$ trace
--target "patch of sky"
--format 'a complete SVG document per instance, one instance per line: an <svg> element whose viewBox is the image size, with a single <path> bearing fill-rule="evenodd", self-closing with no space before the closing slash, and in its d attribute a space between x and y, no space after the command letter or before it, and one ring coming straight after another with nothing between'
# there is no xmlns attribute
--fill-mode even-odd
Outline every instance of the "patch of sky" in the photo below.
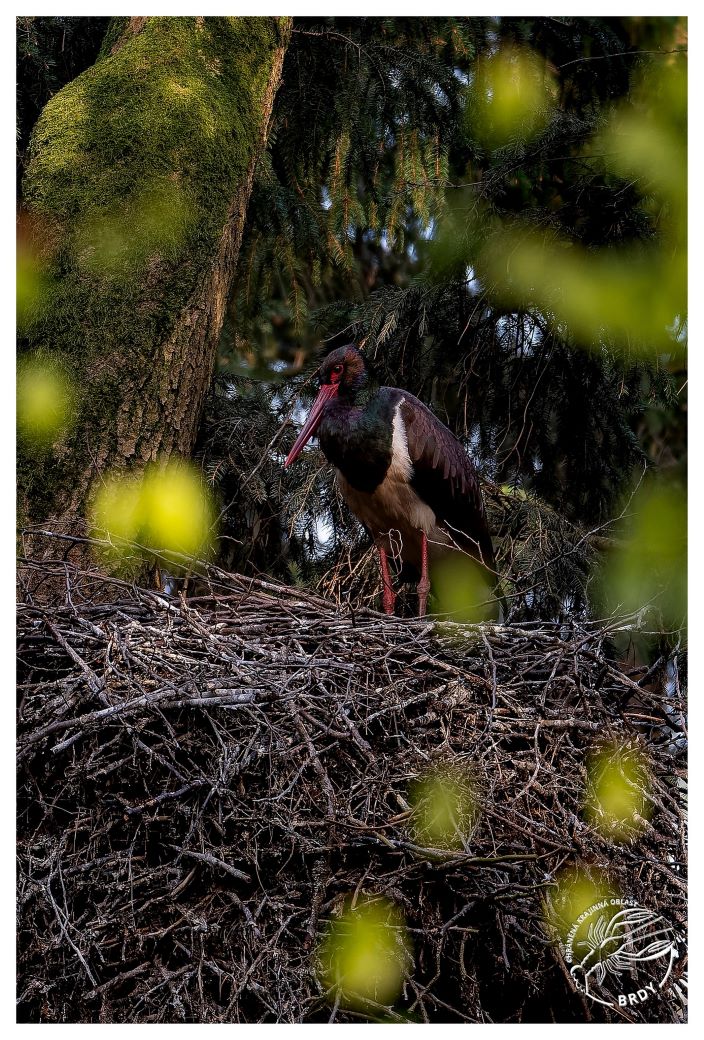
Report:
<svg viewBox="0 0 704 1040"><path fill-rule="evenodd" d="M680 344L684 344L687 342L688 334L688 323L686 319L678 315L672 323L672 324L666 328L672 339Z"/></svg>
<svg viewBox="0 0 704 1040"><path fill-rule="evenodd" d="M479 453L481 442L481 436L479 426L475 424L472 428L469 433L467 444L471 455L475 455Z"/></svg>
<svg viewBox="0 0 704 1040"><path fill-rule="evenodd" d="M315 534L317 543L321 550L326 550L334 538L334 527L329 517L324 516L315 519Z"/></svg>
<svg viewBox="0 0 704 1040"><path fill-rule="evenodd" d="M509 350L514 350L518 357L529 357L533 355L542 338L542 333L535 319L529 314L522 314L512 313L500 317L497 322L496 329L504 347Z"/></svg>
<svg viewBox="0 0 704 1040"><path fill-rule="evenodd" d="M471 295L478 295L481 291L481 284L473 267L468 265L465 272L466 283L468 291Z"/></svg>

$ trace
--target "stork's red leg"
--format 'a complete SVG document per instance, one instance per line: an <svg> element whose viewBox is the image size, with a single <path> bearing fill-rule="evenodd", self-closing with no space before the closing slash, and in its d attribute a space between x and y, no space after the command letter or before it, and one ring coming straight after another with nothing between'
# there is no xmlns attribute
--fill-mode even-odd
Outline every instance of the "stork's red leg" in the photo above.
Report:
<svg viewBox="0 0 704 1040"><path fill-rule="evenodd" d="M425 616L427 608L427 600L430 589L430 583L428 573L428 546L426 532L421 532L421 576L417 587L419 603L419 617Z"/></svg>
<svg viewBox="0 0 704 1040"><path fill-rule="evenodd" d="M393 615L396 597L393 587L386 551L380 546L378 548L383 586L383 609L386 614Z"/></svg>

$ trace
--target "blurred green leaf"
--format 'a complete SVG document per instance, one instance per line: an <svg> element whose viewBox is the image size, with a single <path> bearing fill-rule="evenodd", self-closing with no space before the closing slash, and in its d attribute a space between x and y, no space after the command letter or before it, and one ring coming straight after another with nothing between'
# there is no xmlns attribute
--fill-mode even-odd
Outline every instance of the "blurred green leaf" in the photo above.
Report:
<svg viewBox="0 0 704 1040"><path fill-rule="evenodd" d="M473 134L488 147L497 148L513 140L527 141L543 128L549 120L557 92L555 79L544 58L525 48L504 45L497 53L481 58L476 64L474 78L468 96L468 117Z"/></svg>
<svg viewBox="0 0 704 1040"><path fill-rule="evenodd" d="M649 778L646 758L640 749L612 744L595 750L590 756L587 765L588 777L585 816L589 823L605 837L620 839L632 837L640 832L650 815L650 803L647 797Z"/></svg>
<svg viewBox="0 0 704 1040"><path fill-rule="evenodd" d="M603 592L606 609L611 613L636 613L650 605L659 609L664 625L677 629L685 622L687 603L687 510L685 492L677 485L647 484L640 489L629 506L623 545L612 552L605 562L602 574Z"/></svg>
<svg viewBox="0 0 704 1040"><path fill-rule="evenodd" d="M214 514L211 497L198 471L184 462L171 461L165 468L151 468L145 475L142 493L142 507L145 543L156 550L163 549L189 556L207 554Z"/></svg>
<svg viewBox="0 0 704 1040"><path fill-rule="evenodd" d="M128 279L141 276L149 262L177 256L185 238L194 228L195 211L179 184L173 179L163 178L148 185L139 193L108 210L93 212L77 232L75 247L79 264L85 271L118 279Z"/></svg>
<svg viewBox="0 0 704 1040"><path fill-rule="evenodd" d="M487 238L478 260L478 269L483 279L492 285L495 297L510 305L530 306L537 303L558 329L571 332L581 345L599 347L605 340L621 347L648 353L679 350L674 331L686 311L686 255L680 252L674 254L641 244L595 253L565 239L539 233L527 227L503 228Z"/></svg>
<svg viewBox="0 0 704 1040"><path fill-rule="evenodd" d="M472 199L469 203L463 199L461 195L450 196L444 213L438 221L435 233L430 240L427 247L431 277L440 284L449 279L462 279L466 276L468 266L478 251L487 234L487 228L491 226L491 217L485 205L478 199Z"/></svg>
<svg viewBox="0 0 704 1040"><path fill-rule="evenodd" d="M36 447L44 447L52 443L67 430L72 420L75 395L72 383L67 374L54 364L36 357L32 357L19 362L17 377L17 424L20 435Z"/></svg>
<svg viewBox="0 0 704 1040"><path fill-rule="evenodd" d="M469 557L458 554L451 554L433 564L431 575L438 613L450 615L451 620L463 623L477 623L493 619L496 615L496 604L490 593L484 569Z"/></svg>
<svg viewBox="0 0 704 1040"><path fill-rule="evenodd" d="M557 876L555 889L551 890L545 906L545 923L549 932L558 938L564 943L583 912L602 900L618 897L619 893L604 874L597 870L590 870L585 867L573 866L563 869ZM579 929L575 934L576 940L580 938Z"/></svg>
<svg viewBox="0 0 704 1040"><path fill-rule="evenodd" d="M497 224L483 236L476 258L477 272L496 298L507 306L539 307L561 333L571 333L581 345L601 346L606 341L624 349L671 353L682 349L679 337L687 311L687 207L686 70L684 60L680 59L659 68L650 68L634 85L627 99L614 109L584 153L638 189L658 231L648 240L593 251L552 231L539 233L531 223Z"/></svg>
<svg viewBox="0 0 704 1040"><path fill-rule="evenodd" d="M635 179L643 198L653 195L664 207L660 230L684 247L686 238L687 184L687 69L685 56L678 56L666 63L649 67L646 73L635 79L627 99L614 110L604 129L594 142L594 151L604 151L607 165L623 179Z"/></svg>
<svg viewBox="0 0 704 1040"><path fill-rule="evenodd" d="M133 543L164 556L178 567L181 557L208 558L214 543L215 512L213 500L198 471L192 465L180 460L171 460L164 466L151 466L139 477L123 474L114 474L105 479L96 490L91 507L91 534L97 538L108 538L113 544L108 553L118 563L132 557L134 553Z"/></svg>
<svg viewBox="0 0 704 1040"><path fill-rule="evenodd" d="M46 289L46 279L42 268L34 255L26 249L18 247L17 256L16 287L16 298L17 324L20 331L24 330L34 315L41 307L43 296Z"/></svg>
<svg viewBox="0 0 704 1040"><path fill-rule="evenodd" d="M114 474L104 478L93 500L92 518L93 534L98 537L105 534L115 542L116 549L120 548L122 542L129 543L138 541L143 521L141 497L142 489L141 480L131 479L127 476Z"/></svg>
<svg viewBox="0 0 704 1040"><path fill-rule="evenodd" d="M412 945L406 929L403 916L397 906L381 896L363 896L354 904L348 901L344 906L339 917L331 922L319 949L319 973L322 984L346 1006L364 1009L368 1001L388 1007L395 1001L413 964Z"/></svg>
<svg viewBox="0 0 704 1040"><path fill-rule="evenodd" d="M17 326L19 334L26 334L32 325L42 313L46 302L50 284L47 269L48 256L52 237L49 229L45 223L37 217L20 210L17 221L16 260L16 308Z"/></svg>
<svg viewBox="0 0 704 1040"><path fill-rule="evenodd" d="M427 848L458 850L466 848L477 821L479 810L473 782L469 772L453 765L442 765L434 768L414 783L409 794L409 800L414 810L412 820L414 838L417 843Z"/></svg>

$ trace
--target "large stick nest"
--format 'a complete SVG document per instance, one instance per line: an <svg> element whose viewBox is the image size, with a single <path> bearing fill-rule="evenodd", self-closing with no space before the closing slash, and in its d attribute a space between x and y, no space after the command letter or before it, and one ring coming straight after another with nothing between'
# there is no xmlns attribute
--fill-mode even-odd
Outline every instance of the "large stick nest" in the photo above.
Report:
<svg viewBox="0 0 704 1040"><path fill-rule="evenodd" d="M546 910L566 868L607 878L612 887L685 930L683 783L686 755L677 659L647 669L616 664L611 643L618 626L463 626L387 618L368 610L355 614L299 590L212 571L206 596L176 598L45 560L41 573L66 588L63 606L41 606L34 574L19 606L19 1015L25 1021L164 1022L347 1021L355 1014L369 1018L468 1021L586 1020L681 1021L685 1012L674 996L614 1012L581 995L572 983L562 950L546 925ZM372 1005L347 1011L315 974L320 938L346 896L381 893L401 908L413 946L413 969L393 1010ZM648 762L650 817L629 839L604 837L584 816L588 753L604 741L641 748ZM413 782L434 768L470 771L480 806L463 848L425 848L419 841L410 802Z"/></svg>

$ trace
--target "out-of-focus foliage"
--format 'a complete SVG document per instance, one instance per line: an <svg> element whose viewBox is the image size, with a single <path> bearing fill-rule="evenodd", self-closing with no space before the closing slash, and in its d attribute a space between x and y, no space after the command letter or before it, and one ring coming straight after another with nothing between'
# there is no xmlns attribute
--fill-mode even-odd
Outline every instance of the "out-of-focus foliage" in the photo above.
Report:
<svg viewBox="0 0 704 1040"><path fill-rule="evenodd" d="M141 495L142 485L140 479L116 474L112 474L101 481L94 498L92 514L93 534L99 537L103 534L114 543L116 551L121 551L124 543L136 543L141 525Z"/></svg>
<svg viewBox="0 0 704 1040"><path fill-rule="evenodd" d="M666 628L679 629L685 622L687 603L687 509L684 489L677 483L664 484L651 481L643 484L628 505L622 523L622 541L606 558L602 571L603 593L606 608L611 612L638 612L648 609L656 611Z"/></svg>
<svg viewBox="0 0 704 1040"><path fill-rule="evenodd" d="M412 829L415 842L423 847L450 850L466 849L478 819L479 809L474 781L469 771L462 771L440 765L429 770L413 784L409 796L409 801L413 808Z"/></svg>
<svg viewBox="0 0 704 1040"><path fill-rule="evenodd" d="M17 258L16 285L16 293L17 319L18 325L21 329L27 319L41 304L41 299L44 288L42 269L31 252L25 249L18 248Z"/></svg>
<svg viewBox="0 0 704 1040"><path fill-rule="evenodd" d="M141 503L143 519L143 527L146 544L157 550L162 549L188 556L203 555L208 553L213 534L214 513L212 500L199 472L189 465L178 461L171 461L164 467L153 467L147 470L142 487Z"/></svg>
<svg viewBox="0 0 704 1040"><path fill-rule="evenodd" d="M93 536L101 540L100 555L118 568L129 567L150 551L177 568L185 566L190 558L205 559L214 549L216 516L212 496L196 469L184 461L172 460L164 465L152 465L139 475L119 473L109 475L96 486L91 509L91 527Z"/></svg>
<svg viewBox="0 0 704 1040"><path fill-rule="evenodd" d="M31 447L40 449L51 444L67 430L72 420L75 401L75 393L70 376L50 360L31 355L19 363L17 377L17 424L20 435Z"/></svg>
<svg viewBox="0 0 704 1040"><path fill-rule="evenodd" d="M468 114L471 131L480 143L488 147L500 147L514 141L527 141L542 129L549 120L556 100L557 86L551 70L545 61L529 49L507 46L480 58L475 65L468 100Z"/></svg>
<svg viewBox="0 0 704 1040"><path fill-rule="evenodd" d="M587 763L588 776L585 815L589 823L606 837L613 839L630 839L642 831L651 813L651 804L648 798L649 783L647 762L642 752L636 747L624 747L611 744L596 749Z"/></svg>
<svg viewBox="0 0 704 1040"><path fill-rule="evenodd" d="M320 980L329 992L329 999L332 1004L338 999L345 1006L368 1012L375 1006L391 1006L400 994L403 982L413 966L412 946L402 915L397 906L384 897L363 895L355 900L349 901L341 908L339 916L331 921L318 952Z"/></svg>
<svg viewBox="0 0 704 1040"><path fill-rule="evenodd" d="M435 605L437 613L449 615L456 622L475 623L488 620L495 615L495 606L483 569L469 557L460 556L439 559L431 568L431 578L436 598Z"/></svg>
<svg viewBox="0 0 704 1040"><path fill-rule="evenodd" d="M88 273L129 280L136 271L144 270L150 258L156 256L172 260L177 256L187 235L193 232L196 219L195 210L178 184L165 178L143 185L140 193L105 211L88 215L78 232L76 248L79 267Z"/></svg>
<svg viewBox="0 0 704 1040"><path fill-rule="evenodd" d="M602 900L616 898L620 895L602 872L584 867L566 867L557 878L556 888L550 891L545 908L545 925L550 935L564 943L576 924L575 940L581 937L577 923L583 913Z"/></svg>
<svg viewBox="0 0 704 1040"><path fill-rule="evenodd" d="M687 308L686 288L687 86L685 57L650 69L638 76L627 99L616 106L584 153L586 159L602 164L607 172L638 192L645 219L653 224L649 236L597 251L528 221L496 228L489 236L483 235L476 262L483 278L508 305L530 302L538 306L579 342L597 347L612 341L623 350L639 350L649 353L678 350Z"/></svg>

